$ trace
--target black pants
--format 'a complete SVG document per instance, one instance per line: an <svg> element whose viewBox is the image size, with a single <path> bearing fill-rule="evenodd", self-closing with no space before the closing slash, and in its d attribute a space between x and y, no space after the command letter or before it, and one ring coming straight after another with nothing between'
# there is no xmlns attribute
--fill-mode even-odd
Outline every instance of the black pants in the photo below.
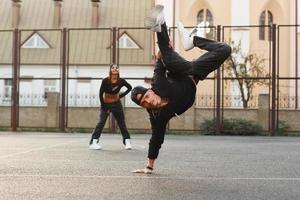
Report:
<svg viewBox="0 0 300 200"><path fill-rule="evenodd" d="M92 140L95 139L99 139L101 135L102 131L104 127L109 114L111 112L117 121L119 127L123 138L123 144L125 144L125 139L130 139L130 136L125 123L125 119L122 105L120 101L118 101L118 102L110 104L107 104L106 107L107 109L100 108L100 113L99 120L94 130L93 129L92 137L90 143L91 145ZM108 112L109 109L110 112Z"/></svg>
<svg viewBox="0 0 300 200"><path fill-rule="evenodd" d="M158 42L159 48L162 54L162 58L167 68L171 73L185 75L191 75L195 76L200 80L204 80L208 75L210 73L220 67L223 62L230 56L231 52L231 47L226 44L227 43L219 42L200 37L196 36L193 37L193 42L194 46L207 51L209 51L202 55L198 58L192 61L188 61L182 57L176 52L175 52L173 48L169 47L169 42L170 42L166 25L165 22L162 26L162 31L157 33Z"/></svg>

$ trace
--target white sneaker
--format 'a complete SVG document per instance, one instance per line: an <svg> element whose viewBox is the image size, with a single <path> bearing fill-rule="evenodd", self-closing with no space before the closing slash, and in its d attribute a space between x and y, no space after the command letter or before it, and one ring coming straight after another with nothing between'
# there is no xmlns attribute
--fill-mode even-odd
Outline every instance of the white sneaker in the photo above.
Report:
<svg viewBox="0 0 300 200"><path fill-rule="evenodd" d="M181 42L185 51L187 51L193 48L194 47L193 40L193 35L191 34L186 30L181 22L178 22L177 25L178 32L181 39Z"/></svg>
<svg viewBox="0 0 300 200"><path fill-rule="evenodd" d="M130 139L125 139L125 149L130 150L132 149L132 145L131 144Z"/></svg>
<svg viewBox="0 0 300 200"><path fill-rule="evenodd" d="M159 4L155 6L145 18L144 20L144 24L146 28L150 28L151 31L156 32L161 32L161 25L165 22L164 15L163 11L164 7L163 5L159 5Z"/></svg>
<svg viewBox="0 0 300 200"><path fill-rule="evenodd" d="M99 140L97 139L93 139L91 144L89 145L89 149L92 150L100 150L102 148L100 144L99 145Z"/></svg>

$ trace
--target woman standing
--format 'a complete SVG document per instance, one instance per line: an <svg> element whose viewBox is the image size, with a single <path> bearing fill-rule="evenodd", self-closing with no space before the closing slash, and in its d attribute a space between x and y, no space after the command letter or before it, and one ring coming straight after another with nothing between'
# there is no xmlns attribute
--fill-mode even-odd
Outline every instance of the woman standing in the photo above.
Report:
<svg viewBox="0 0 300 200"><path fill-rule="evenodd" d="M125 79L119 77L119 66L115 64L110 65L109 77L104 78L102 82L99 93L99 97L101 105L100 112L100 119L92 133L92 136L90 142L89 148L94 150L101 149L101 145L99 143L99 139L100 137L108 116L112 112L117 122L122 134L123 140L123 144L125 145L125 149L131 150L132 148L130 140L130 135L128 131L125 123L125 119L122 105L120 99L129 93L132 87ZM118 93L124 85L127 89L124 93Z"/></svg>

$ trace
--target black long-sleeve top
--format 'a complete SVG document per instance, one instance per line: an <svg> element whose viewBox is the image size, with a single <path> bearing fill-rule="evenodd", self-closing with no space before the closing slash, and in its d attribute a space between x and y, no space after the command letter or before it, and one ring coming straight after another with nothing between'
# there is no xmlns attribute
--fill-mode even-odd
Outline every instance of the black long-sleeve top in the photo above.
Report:
<svg viewBox="0 0 300 200"><path fill-rule="evenodd" d="M152 82L152 90L159 96L168 100L168 104L158 110L154 110L148 109L148 113L149 113L152 131L152 136L150 140L148 154L148 158L152 159L156 159L158 155L160 147L163 142L166 129L166 126L170 119L176 115L180 115L190 108L193 104L195 99L196 90L196 86L192 79L189 76L177 74L167 74L166 69L163 65L162 61L158 60L155 67Z"/></svg>
<svg viewBox="0 0 300 200"><path fill-rule="evenodd" d="M155 67L151 85L152 87L151 89L159 96L168 100L168 104L161 109L160 113L167 112L172 112L173 116L175 115L179 115L183 113L193 105L195 98L196 90L196 86L191 77L186 75L170 73L166 73L167 71L163 64L161 60L158 60Z"/></svg>
<svg viewBox="0 0 300 200"><path fill-rule="evenodd" d="M103 96L104 93L113 94L117 94L121 91L120 90L124 85L127 89L127 90L120 94L119 94L119 98L121 98L125 96L131 91L132 87L125 79L121 78L119 78L119 80L118 84L114 85L110 83L109 77L108 77L104 79L103 79L102 83L100 87L99 93L99 97L102 109L103 108L104 108L106 104L104 101Z"/></svg>

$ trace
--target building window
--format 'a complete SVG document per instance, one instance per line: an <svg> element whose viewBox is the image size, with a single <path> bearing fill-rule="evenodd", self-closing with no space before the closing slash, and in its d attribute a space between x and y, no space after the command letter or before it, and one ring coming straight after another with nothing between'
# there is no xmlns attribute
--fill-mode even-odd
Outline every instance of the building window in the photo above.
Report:
<svg viewBox="0 0 300 200"><path fill-rule="evenodd" d="M271 28L273 24L273 15L270 10L265 10L260 14L259 23L260 27L259 28L259 40L272 40L272 30ZM266 37L267 36L269 37Z"/></svg>
<svg viewBox="0 0 300 200"><path fill-rule="evenodd" d="M43 49L50 48L50 46L48 44L43 38L40 34L36 33L33 34L26 40L22 46L22 48L41 48Z"/></svg>
<svg viewBox="0 0 300 200"><path fill-rule="evenodd" d="M215 35L215 29L211 26L214 26L214 23L213 16L210 10L208 9L203 9L199 11L197 17L197 33L195 33L199 36L204 37L211 39L214 39Z"/></svg>
<svg viewBox="0 0 300 200"><path fill-rule="evenodd" d="M201 10L200 10L197 16L197 24L199 24L203 23L204 26L204 20L205 22L204 17L204 9L203 9Z"/></svg>
<svg viewBox="0 0 300 200"><path fill-rule="evenodd" d="M124 33L120 36L120 37L118 41L119 45L119 48L128 49L138 49L140 48L137 44L128 34Z"/></svg>
<svg viewBox="0 0 300 200"><path fill-rule="evenodd" d="M4 82L4 98L7 99L11 99L12 87L12 79L5 79Z"/></svg>
<svg viewBox="0 0 300 200"><path fill-rule="evenodd" d="M47 98L47 92L55 92L56 90L56 80L44 80L44 97Z"/></svg>

